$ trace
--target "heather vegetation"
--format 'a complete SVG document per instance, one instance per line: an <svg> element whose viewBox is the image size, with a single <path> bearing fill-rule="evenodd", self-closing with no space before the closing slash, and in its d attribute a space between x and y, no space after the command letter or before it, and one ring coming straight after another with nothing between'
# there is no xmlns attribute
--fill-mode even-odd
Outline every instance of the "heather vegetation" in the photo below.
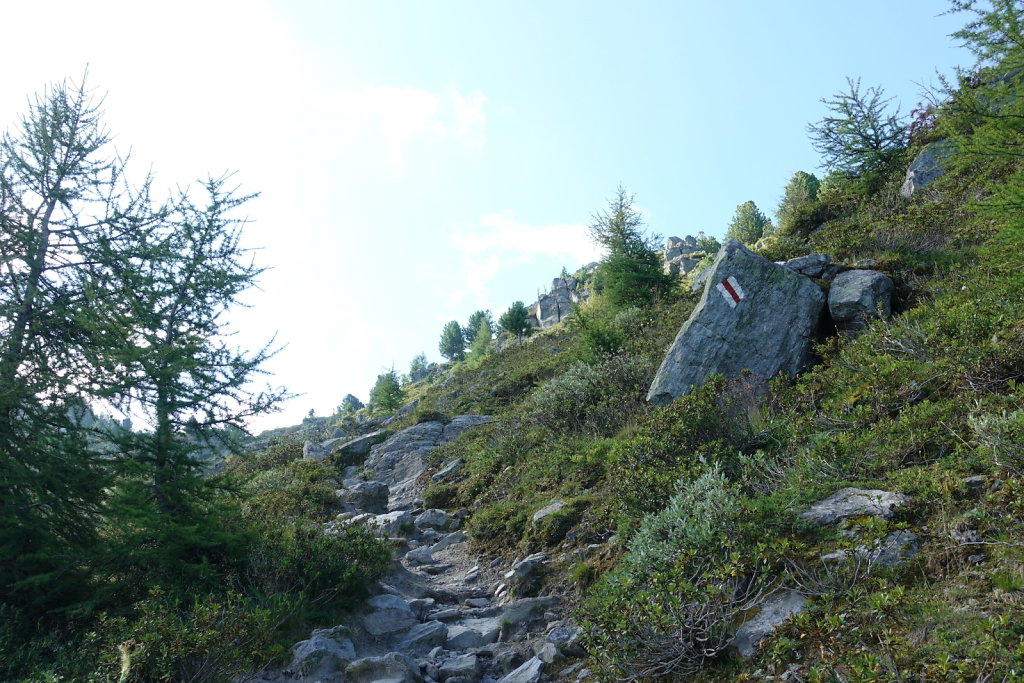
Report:
<svg viewBox="0 0 1024 683"><path fill-rule="evenodd" d="M893 317L873 320L859 335L823 330L807 372L760 387L745 376L717 377L665 406L651 406L645 396L666 350L701 298L688 276L666 277L624 188L593 219L592 234L607 254L595 271L575 274L591 295L565 321L534 335L527 307L517 301L494 324L486 310L445 326L439 349L451 362L438 367L417 356L406 378L383 372L366 407L349 394L336 415L267 435L252 454L230 456L219 473L204 472L189 456L189 414L171 429L167 455L140 432L80 430L63 407L84 398L60 395L36 405L40 389L21 377L0 418L4 468L25 478L9 492L26 497L22 507L7 505L3 541L8 556L0 612L0 675L18 680L230 680L281 654L289 634L334 624L365 595L366 582L385 571L390 551L361 530L327 534L323 524L337 512L339 468L359 459L304 459L302 442L475 414L495 417L431 453L431 468L462 460L449 478L426 481L423 506L468 511L465 528L477 553L508 558L544 550L552 560L541 591L571 592L588 649L587 665L602 679L873 681L1010 681L1024 676L1024 481L1024 177L1019 158L1024 134L1024 11L1012 0L952 0L969 24L957 35L980 60L944 86L910 128L887 109L883 91L849 80L845 91L825 101L830 114L808 128L830 173L781 178L777 227L750 202L739 207L730 229L771 261L825 252L839 264L870 263L896 283ZM799 513L846 486L901 492L909 502L891 517L855 516L838 526L815 525ZM748 660L730 650L736 627L757 612L760 598L792 591L806 607L770 633ZM41 510L31 503L50 499L51 462L32 471L17 458L27 449L58 449L82 477L54 483L67 506ZM907 166L937 140L947 145L942 174L925 190L902 194ZM917 553L898 565L876 562L871 550L895 532L913 532L920 541ZM116 354L99 365L104 380L126 382ZM11 423L41 414L23 446ZM59 358L88 365L83 343ZM564 503L556 513L533 519L554 499ZM171 481L175 496L165 501L155 495ZM13 550L21 542L36 544L33 554ZM55 306L68 288L53 288Z"/></svg>

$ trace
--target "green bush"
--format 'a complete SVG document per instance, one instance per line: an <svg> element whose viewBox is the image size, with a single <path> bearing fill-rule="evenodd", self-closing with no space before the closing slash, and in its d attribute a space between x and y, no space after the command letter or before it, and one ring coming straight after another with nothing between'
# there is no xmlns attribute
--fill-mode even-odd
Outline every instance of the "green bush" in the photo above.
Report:
<svg viewBox="0 0 1024 683"><path fill-rule="evenodd" d="M777 231L761 241L762 245L757 249L757 253L773 262L784 261L810 253L810 247L806 240L789 234L785 234Z"/></svg>
<svg viewBox="0 0 1024 683"><path fill-rule="evenodd" d="M293 518L321 521L326 521L341 509L336 493L336 472L323 463L309 460L288 461L284 466L261 472L253 477L246 486L247 496L243 504L243 513L250 519L264 520L270 523L283 523Z"/></svg>
<svg viewBox="0 0 1024 683"><path fill-rule="evenodd" d="M481 509L473 514L468 525L469 532L474 541L486 546L498 542L507 542L512 539L521 539L529 519L527 508L521 503L513 501L502 501ZM510 549L505 545L504 550Z"/></svg>
<svg viewBox="0 0 1024 683"><path fill-rule="evenodd" d="M355 607L368 596L368 584L382 575L390 567L391 553L386 544L361 527L351 527L335 531L326 531L322 525L309 522L296 522L289 524L263 526L258 542L250 550L245 581L256 595L268 595L283 593L304 596L311 606L331 612Z"/></svg>
<svg viewBox="0 0 1024 683"><path fill-rule="evenodd" d="M722 653L731 639L736 621L757 589L756 573L746 580L753 563L745 565L736 549L745 548L753 555L759 552L752 540L737 532L737 523L743 511L739 497L718 467L709 467L697 479L681 478L675 484L675 494L663 511L645 518L617 568L602 577L587 595L581 609L591 638L591 653L609 676L634 679L693 674Z"/></svg>
<svg viewBox="0 0 1024 683"><path fill-rule="evenodd" d="M447 485L442 484L436 485L428 486L423 493L423 504L425 508L432 509L446 509L452 505L458 494L458 487L453 485Z"/></svg>
<svg viewBox="0 0 1024 683"><path fill-rule="evenodd" d="M759 442L751 430L748 414L736 409L739 403L723 396L730 384L720 377L710 380L695 391L678 399L667 406L656 408L638 418L630 435L617 443L613 453L614 462L609 478L612 489L625 509L635 512L656 512L666 505L665 494L681 476L695 473L707 463L722 462L727 473L735 466L738 454L756 447Z"/></svg>
<svg viewBox="0 0 1024 683"><path fill-rule="evenodd" d="M611 357L592 365L580 362L538 388L523 404L523 409L533 422L557 431L570 431L611 436L628 421L630 417L644 407L643 401L654 371L651 360L625 355Z"/></svg>
<svg viewBox="0 0 1024 683"><path fill-rule="evenodd" d="M718 536L739 513L739 497L718 466L713 464L695 479L679 479L675 485L675 492L664 509L644 518L638 531L630 540L627 552L621 562L633 572L646 572L675 565L678 557L687 551L710 552L719 540Z"/></svg>
<svg viewBox="0 0 1024 683"><path fill-rule="evenodd" d="M273 632L293 607L288 600L278 597L264 606L257 605L236 593L210 594L197 597L193 602L171 599L160 588L154 588L147 599L136 605L137 617L102 618L93 646L98 652L98 662L88 680L124 683L195 681L227 681L257 670L262 664L282 650L273 646Z"/></svg>

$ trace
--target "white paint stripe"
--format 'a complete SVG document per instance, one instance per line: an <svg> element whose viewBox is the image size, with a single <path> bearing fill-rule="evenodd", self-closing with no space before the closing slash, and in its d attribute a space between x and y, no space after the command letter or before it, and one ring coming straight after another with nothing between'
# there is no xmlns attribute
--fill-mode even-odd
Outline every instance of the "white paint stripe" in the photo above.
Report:
<svg viewBox="0 0 1024 683"><path fill-rule="evenodd" d="M735 308L737 304L731 295L720 281L716 286L716 287L726 301L730 308Z"/></svg>
<svg viewBox="0 0 1024 683"><path fill-rule="evenodd" d="M729 276L731 277L727 278L730 284L740 299L741 300L746 297L740 285L734 276Z"/></svg>

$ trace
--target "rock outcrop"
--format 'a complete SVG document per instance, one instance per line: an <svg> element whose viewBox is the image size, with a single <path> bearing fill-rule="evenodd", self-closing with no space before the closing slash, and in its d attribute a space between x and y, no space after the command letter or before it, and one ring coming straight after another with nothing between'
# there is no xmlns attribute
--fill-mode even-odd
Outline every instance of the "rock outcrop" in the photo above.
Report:
<svg viewBox="0 0 1024 683"><path fill-rule="evenodd" d="M571 313L575 305L587 300L589 296L589 292L579 286L578 281L572 277L560 277L553 279L550 292L540 296L538 300L531 308L535 325L541 329L547 329L554 326Z"/></svg>
<svg viewBox="0 0 1024 683"><path fill-rule="evenodd" d="M702 384L714 373L733 378L748 370L756 384L766 382L780 373L794 376L804 367L825 301L822 289L809 279L753 253L737 241L729 240L721 249L710 267L704 294L693 313L681 329L660 367L648 394L648 400L659 405L666 404Z"/></svg>
<svg viewBox="0 0 1024 683"><path fill-rule="evenodd" d="M663 267L665 272L672 275L689 273L696 267L700 259L704 256L704 252L699 248L695 237L688 235L684 238L673 236L667 238L662 254L664 263Z"/></svg>
<svg viewBox="0 0 1024 683"><path fill-rule="evenodd" d="M435 448L451 441L467 429L490 421L491 417L467 415L455 418L448 425L431 421L415 425L399 432L384 442L372 447L363 467L365 475L372 480L382 482L388 486L390 495L389 506L393 510L409 507L416 497L415 488L417 479L425 469L424 457ZM346 476L356 473L354 467L352 473L346 472Z"/></svg>
<svg viewBox="0 0 1024 683"><path fill-rule="evenodd" d="M954 152L954 144L948 140L941 140L926 145L920 152L908 168L905 181L901 189L901 194L908 198L917 192L927 187L945 172L945 160Z"/></svg>

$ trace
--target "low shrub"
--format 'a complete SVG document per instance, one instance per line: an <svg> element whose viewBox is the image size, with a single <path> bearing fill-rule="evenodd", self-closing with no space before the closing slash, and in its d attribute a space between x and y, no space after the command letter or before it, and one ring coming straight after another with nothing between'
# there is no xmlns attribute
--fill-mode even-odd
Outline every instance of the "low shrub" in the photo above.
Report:
<svg viewBox="0 0 1024 683"><path fill-rule="evenodd" d="M619 430L633 415L644 408L644 397L655 369L651 360L625 355L611 356L593 365L580 362L538 388L524 401L523 410L533 422L557 431L570 431L610 436Z"/></svg>
<svg viewBox="0 0 1024 683"><path fill-rule="evenodd" d="M426 487L423 496L423 504L426 509L446 509L451 506L458 494L458 487L454 485L439 484Z"/></svg>
<svg viewBox="0 0 1024 683"><path fill-rule="evenodd" d="M721 462L727 474L735 469L738 453L759 446L746 415L733 409L733 401L723 396L730 384L722 378L710 380L698 389L666 406L654 409L638 418L629 435L619 440L614 449L609 482L624 508L634 513L657 512L666 504L666 492L672 491L675 482L685 475L694 476L709 463Z"/></svg>
<svg viewBox="0 0 1024 683"><path fill-rule="evenodd" d="M368 596L368 583L381 576L390 566L391 552L386 544L361 527L351 527L336 531L326 531L322 525L309 522L296 522L292 524L270 525L261 528L259 540L250 550L245 581L255 595L270 595L280 593L303 595L313 609L322 609L331 613L355 607Z"/></svg>
<svg viewBox="0 0 1024 683"><path fill-rule="evenodd" d="M274 631L294 606L279 595L262 607L234 592L203 595L190 602L169 598L160 588L153 588L146 599L135 606L137 616L131 619L123 617L102 617L91 647L98 656L94 671L84 680L129 683L159 681L226 681L253 672L263 663L282 650L281 646L273 647Z"/></svg>
<svg viewBox="0 0 1024 683"><path fill-rule="evenodd" d="M511 539L521 539L529 519L527 508L521 503L513 501L502 501L481 509L473 514L469 521L468 528L470 535L476 543L486 546L496 541L507 541ZM504 549L509 550L507 544Z"/></svg>

